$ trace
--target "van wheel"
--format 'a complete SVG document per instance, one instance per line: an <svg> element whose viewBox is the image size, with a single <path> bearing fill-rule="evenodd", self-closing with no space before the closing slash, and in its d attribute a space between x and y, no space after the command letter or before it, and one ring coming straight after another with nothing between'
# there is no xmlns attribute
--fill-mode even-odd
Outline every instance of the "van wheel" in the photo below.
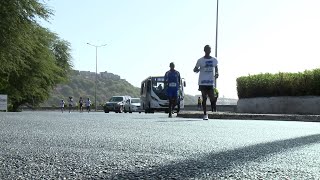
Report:
<svg viewBox="0 0 320 180"><path fill-rule="evenodd" d="M119 111L119 113L122 113L123 111L123 106L120 106Z"/></svg>
<svg viewBox="0 0 320 180"><path fill-rule="evenodd" d="M146 108L145 113L151 113L151 107L150 109L151 106L149 101L148 106L148 108Z"/></svg>

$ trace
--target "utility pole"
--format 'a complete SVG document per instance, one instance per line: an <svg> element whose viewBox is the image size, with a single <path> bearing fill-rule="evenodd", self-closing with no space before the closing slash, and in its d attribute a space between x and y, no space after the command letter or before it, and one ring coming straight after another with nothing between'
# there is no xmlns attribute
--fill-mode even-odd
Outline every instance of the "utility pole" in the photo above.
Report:
<svg viewBox="0 0 320 180"><path fill-rule="evenodd" d="M102 47L107 45L108 44L99 45L95 45L88 43L87 44L94 47L95 47L96 53L96 66L95 81L95 96L94 94L95 98L95 111L97 111L97 99L96 95L97 85L97 67L98 53L98 47Z"/></svg>
<svg viewBox="0 0 320 180"><path fill-rule="evenodd" d="M216 5L216 29L215 44L215 55L216 59L217 57L218 53L217 55L218 43L218 14L219 4L219 0L216 0L217 4ZM215 89L217 86L217 78L215 78Z"/></svg>

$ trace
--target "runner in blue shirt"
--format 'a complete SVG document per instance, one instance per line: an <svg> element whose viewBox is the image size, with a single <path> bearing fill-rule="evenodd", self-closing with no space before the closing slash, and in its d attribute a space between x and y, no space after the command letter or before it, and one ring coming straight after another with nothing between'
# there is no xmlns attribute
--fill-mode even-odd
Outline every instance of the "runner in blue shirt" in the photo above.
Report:
<svg viewBox="0 0 320 180"><path fill-rule="evenodd" d="M173 117L172 116L172 112L177 103L178 93L178 92L180 85L181 77L180 79L180 74L179 72L175 70L175 66L173 62L171 62L170 65L170 70L166 72L164 80L165 80L165 85L167 88L167 94L169 101L169 108L168 106L169 118Z"/></svg>

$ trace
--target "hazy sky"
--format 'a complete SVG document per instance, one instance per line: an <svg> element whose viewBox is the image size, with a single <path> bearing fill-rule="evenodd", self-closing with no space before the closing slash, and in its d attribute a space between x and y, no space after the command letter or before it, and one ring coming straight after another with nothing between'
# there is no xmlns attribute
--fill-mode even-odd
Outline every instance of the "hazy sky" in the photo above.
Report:
<svg viewBox="0 0 320 180"><path fill-rule="evenodd" d="M196 61L204 55L203 48L206 44L212 45L212 55L214 55L215 35L216 0L92 0L88 1L80 0L52 0L47 2L47 6L54 10L54 16L50 19L50 23L44 23L44 25L71 43L74 69L95 71L96 64L95 59L95 48L86 44L88 42L96 45L109 44L104 47L98 48L98 72L107 71L117 74L135 86L139 87L142 80L151 75L164 75L169 68L169 62L175 62L176 68L187 81L186 93L193 95L199 94L197 82L198 75L193 72ZM318 53L320 45L320 0L219 0L218 48L219 76L217 86L221 96L237 98L236 83L236 78L244 75L268 72L272 73L283 72L299 72L309 69L319 68L320 63Z"/></svg>

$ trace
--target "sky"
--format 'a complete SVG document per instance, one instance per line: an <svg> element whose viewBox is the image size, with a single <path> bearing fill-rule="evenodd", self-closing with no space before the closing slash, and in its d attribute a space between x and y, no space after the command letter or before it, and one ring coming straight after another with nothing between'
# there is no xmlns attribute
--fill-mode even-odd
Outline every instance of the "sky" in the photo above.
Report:
<svg viewBox="0 0 320 180"><path fill-rule="evenodd" d="M174 62L177 70L186 81L185 93L192 95L200 94L197 83L199 74L194 73L193 69L198 59L204 55L203 48L207 44L212 47L212 55L215 56L216 22L216 0L92 0L88 1L70 0L50 0L44 2L46 6L53 10L54 14L48 21L41 24L58 34L61 38L70 42L73 68L79 70L96 72L96 52L94 47L87 44L99 45L108 44L98 48L98 57L97 66L98 72L106 71L119 75L133 85L139 87L142 80L153 75L164 75L169 68L169 63ZM263 73L298 72L319 68L320 63L318 55L320 39L320 0L220 0L219 4L217 54L219 73L217 85L220 95L229 98L237 98L236 81L237 77Z"/></svg>

